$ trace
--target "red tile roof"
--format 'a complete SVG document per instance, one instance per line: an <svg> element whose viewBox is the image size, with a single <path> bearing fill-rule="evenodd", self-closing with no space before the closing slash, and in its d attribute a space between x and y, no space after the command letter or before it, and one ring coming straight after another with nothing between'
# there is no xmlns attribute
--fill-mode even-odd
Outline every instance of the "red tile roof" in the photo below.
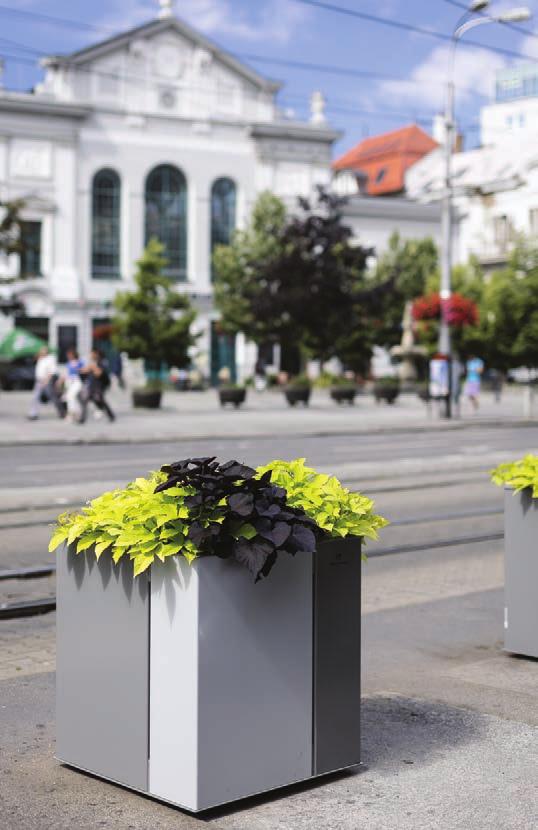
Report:
<svg viewBox="0 0 538 830"><path fill-rule="evenodd" d="M394 131L365 139L344 154L333 163L333 170L344 170L361 171L367 175L366 192L370 195L386 195L403 191L405 171L418 160L438 146L437 142L417 125L413 124Z"/></svg>

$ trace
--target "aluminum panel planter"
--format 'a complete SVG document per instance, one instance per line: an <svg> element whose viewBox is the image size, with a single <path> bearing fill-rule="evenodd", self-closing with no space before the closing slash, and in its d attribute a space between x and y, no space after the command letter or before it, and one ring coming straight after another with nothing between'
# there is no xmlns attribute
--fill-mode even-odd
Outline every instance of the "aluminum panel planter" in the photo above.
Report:
<svg viewBox="0 0 538 830"><path fill-rule="evenodd" d="M505 489L505 649L513 653L538 658L538 500L533 498L529 492L525 491L515 494L513 490Z"/></svg>
<svg viewBox="0 0 538 830"><path fill-rule="evenodd" d="M92 553L59 553L58 566L57 759L194 812L359 763L360 669L360 541L352 539L323 542L315 555L281 555L269 577L256 584L243 566L214 557L200 558L190 567L182 557L170 559L133 581L128 560L118 569L102 558L96 564Z"/></svg>

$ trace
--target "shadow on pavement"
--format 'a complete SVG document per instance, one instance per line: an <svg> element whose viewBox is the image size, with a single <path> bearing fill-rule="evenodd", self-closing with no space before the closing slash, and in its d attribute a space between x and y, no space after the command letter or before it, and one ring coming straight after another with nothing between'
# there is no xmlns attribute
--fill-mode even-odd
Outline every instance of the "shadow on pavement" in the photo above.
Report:
<svg viewBox="0 0 538 830"><path fill-rule="evenodd" d="M483 736L483 727L480 716L469 711L447 705L393 695L380 695L362 700L362 761L368 768L383 772L383 768L389 768L393 775L395 764L412 765L424 765L431 763L462 745L478 740Z"/></svg>

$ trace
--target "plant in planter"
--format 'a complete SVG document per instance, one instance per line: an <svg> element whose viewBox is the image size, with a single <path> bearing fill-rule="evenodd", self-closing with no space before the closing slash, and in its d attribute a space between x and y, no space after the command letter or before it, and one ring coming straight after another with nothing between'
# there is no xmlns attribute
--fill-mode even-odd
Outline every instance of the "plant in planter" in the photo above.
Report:
<svg viewBox="0 0 538 830"><path fill-rule="evenodd" d="M135 277L136 290L132 292L119 292L114 299L115 314L113 321L112 341L116 349L126 352L130 358L144 360L148 379L145 386L133 389L133 403L135 407L158 408L161 402L162 388L160 377L163 365L185 368L190 364L189 351L197 339L190 331L196 315L187 295L183 295L174 290L172 281L164 274L166 260L163 254L164 246L153 237L148 243L142 256L138 262Z"/></svg>
<svg viewBox="0 0 538 830"><path fill-rule="evenodd" d="M393 404L398 397L400 392L400 384L397 377L389 376L383 376L375 379L373 389L375 400L378 402L382 400L386 401L389 404Z"/></svg>
<svg viewBox="0 0 538 830"><path fill-rule="evenodd" d="M337 377L333 379L330 389L330 396L338 404L348 403L349 405L353 405L357 392L357 387L355 381L344 377Z"/></svg>
<svg viewBox="0 0 538 830"><path fill-rule="evenodd" d="M147 379L144 387L135 387L132 391L132 400L134 408L156 409L160 408L163 389L163 385L161 381L156 379Z"/></svg>
<svg viewBox="0 0 538 830"><path fill-rule="evenodd" d="M304 459L273 462L256 470L233 460L221 465L214 457L179 461L90 502L80 513L60 516L50 549L65 543L69 548L58 556L57 755L62 761L195 811L359 762L360 667L360 537L375 536L386 520L375 514L371 500L343 488L337 480L306 467Z"/></svg>
<svg viewBox="0 0 538 830"><path fill-rule="evenodd" d="M415 385L415 391L418 397L425 403L429 403L431 399L430 389L429 386L429 382L422 382Z"/></svg>
<svg viewBox="0 0 538 830"><path fill-rule="evenodd" d="M246 401L246 393L247 391L245 386L238 384L224 384L219 387L218 391L220 403L223 408L226 404L230 404L237 408Z"/></svg>
<svg viewBox="0 0 538 830"><path fill-rule="evenodd" d="M284 393L287 401L290 406L294 406L301 402L306 407L309 402L311 394L311 384L310 380L306 374L291 377L290 379L284 388Z"/></svg>
<svg viewBox="0 0 538 830"><path fill-rule="evenodd" d="M536 599L536 587L538 583L538 558L536 541L538 537L538 455L529 455L515 462L501 464L491 473L494 484L505 487L504 513L505 519L505 609L504 622L506 651L538 658L538 603Z"/></svg>

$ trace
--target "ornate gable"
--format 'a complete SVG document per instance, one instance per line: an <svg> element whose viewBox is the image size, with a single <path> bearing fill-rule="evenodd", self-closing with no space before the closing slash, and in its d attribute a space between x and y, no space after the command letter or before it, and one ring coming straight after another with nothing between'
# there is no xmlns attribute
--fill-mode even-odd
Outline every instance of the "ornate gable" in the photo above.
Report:
<svg viewBox="0 0 538 830"><path fill-rule="evenodd" d="M134 107L143 111L204 118L218 115L251 119L268 117L279 84L270 81L239 61L183 22L172 16L166 16L66 56L49 57L45 62L48 72L42 89L60 99L81 101L103 106L110 105L130 109Z"/></svg>

